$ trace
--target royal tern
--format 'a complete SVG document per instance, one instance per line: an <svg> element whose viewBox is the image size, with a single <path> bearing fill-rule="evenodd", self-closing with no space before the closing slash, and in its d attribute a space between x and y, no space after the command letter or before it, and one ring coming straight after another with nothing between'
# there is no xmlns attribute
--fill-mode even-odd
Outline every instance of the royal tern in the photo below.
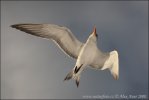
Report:
<svg viewBox="0 0 149 100"><path fill-rule="evenodd" d="M25 32L29 34L44 38L48 39L52 39L63 51L71 57L75 59L77 59L75 66L66 76L64 80L64 81L67 80L74 79L76 82L77 88L79 85L80 77L81 73L84 69L88 67L102 70L109 69L114 78L115 79L117 80L119 76L119 61L118 52L115 50L106 53L101 51L97 46L97 43L98 35L96 32L96 28L94 27L93 31L85 43L80 42L72 33L69 29L65 27L52 24L13 24L15 25L11 25L11 27Z"/></svg>

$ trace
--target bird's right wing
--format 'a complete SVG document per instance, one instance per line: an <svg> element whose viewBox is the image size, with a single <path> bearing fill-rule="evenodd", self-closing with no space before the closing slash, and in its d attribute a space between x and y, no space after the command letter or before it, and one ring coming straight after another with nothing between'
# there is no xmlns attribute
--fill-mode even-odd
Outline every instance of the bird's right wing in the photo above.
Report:
<svg viewBox="0 0 149 100"><path fill-rule="evenodd" d="M50 24L14 24L16 25L11 25L12 28L15 28L22 31L26 32L26 33L40 37L54 40L63 51L70 56L74 58L77 58L82 47L83 43L78 40L72 33L68 28L59 26L58 25Z"/></svg>

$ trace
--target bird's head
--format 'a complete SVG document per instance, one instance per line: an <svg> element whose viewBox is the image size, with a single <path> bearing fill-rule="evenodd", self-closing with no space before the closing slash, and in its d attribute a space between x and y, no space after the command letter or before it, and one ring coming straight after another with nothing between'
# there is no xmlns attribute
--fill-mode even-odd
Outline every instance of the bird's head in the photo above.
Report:
<svg viewBox="0 0 149 100"><path fill-rule="evenodd" d="M96 27L94 26L93 32L90 34L89 39L96 42L98 38L98 34L96 32Z"/></svg>

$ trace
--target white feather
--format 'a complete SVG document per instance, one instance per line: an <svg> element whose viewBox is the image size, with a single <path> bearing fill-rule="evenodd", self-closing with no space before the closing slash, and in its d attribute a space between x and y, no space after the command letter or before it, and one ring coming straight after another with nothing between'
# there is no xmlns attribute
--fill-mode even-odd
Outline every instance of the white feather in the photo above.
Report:
<svg viewBox="0 0 149 100"><path fill-rule="evenodd" d="M119 76L119 60L118 53L115 49L114 51L110 52L110 56L106 62L105 63L101 70L103 70L109 68L110 71L114 78L117 79Z"/></svg>
<svg viewBox="0 0 149 100"><path fill-rule="evenodd" d="M75 60L78 56L81 49L83 45L83 43L78 40L72 33L68 28L52 24L14 24L16 25L12 25L12 27L20 30L32 35L38 36L43 38L50 39L54 40L59 47L67 54L71 57L75 58Z"/></svg>

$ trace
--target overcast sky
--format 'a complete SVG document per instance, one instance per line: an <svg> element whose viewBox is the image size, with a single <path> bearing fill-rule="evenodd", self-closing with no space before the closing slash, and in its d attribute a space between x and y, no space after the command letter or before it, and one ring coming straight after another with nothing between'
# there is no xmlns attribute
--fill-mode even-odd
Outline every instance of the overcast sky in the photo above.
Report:
<svg viewBox="0 0 149 100"><path fill-rule="evenodd" d="M103 96L101 95L112 96L119 95L123 94L127 96L132 95L138 96L139 95L144 95L148 97L148 1L79 1L2 1L1 4L1 97L4 99L64 99L87 98L84 96ZM89 35L92 31L95 24L96 26L98 35L99 35L98 43L98 47L103 51L108 52L116 49L119 53L120 65L119 80L114 80L108 69L104 71L99 71L91 69L86 69L82 74L79 88L76 87L75 82L71 80L67 82L63 82L63 80L69 71L74 67L76 60L71 58L66 55L51 41L40 38L26 34L25 33L11 28L10 25L19 23L47 23L60 25L68 27L73 33L80 41L85 42Z"/></svg>

